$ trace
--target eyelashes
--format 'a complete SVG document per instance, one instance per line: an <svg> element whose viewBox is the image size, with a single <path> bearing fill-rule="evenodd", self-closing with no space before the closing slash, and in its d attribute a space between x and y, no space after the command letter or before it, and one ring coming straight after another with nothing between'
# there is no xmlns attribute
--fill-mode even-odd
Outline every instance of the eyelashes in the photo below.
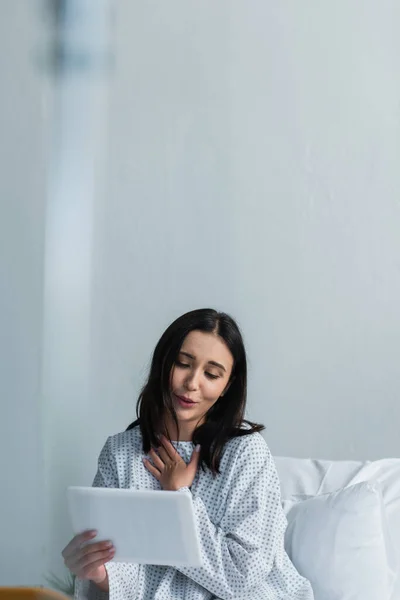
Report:
<svg viewBox="0 0 400 600"><path fill-rule="evenodd" d="M179 368L188 368L191 366L178 360L176 360L175 363ZM218 375L214 375L208 372L205 372L206 378L207 376L210 380L214 380L219 378L219 376Z"/></svg>

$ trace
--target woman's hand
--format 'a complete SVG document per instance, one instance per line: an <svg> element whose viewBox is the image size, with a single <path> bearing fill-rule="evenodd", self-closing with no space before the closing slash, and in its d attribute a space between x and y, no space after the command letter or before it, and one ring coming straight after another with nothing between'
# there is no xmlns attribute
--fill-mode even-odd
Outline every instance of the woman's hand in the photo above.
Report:
<svg viewBox="0 0 400 600"><path fill-rule="evenodd" d="M64 549L62 552L64 562L68 569L80 579L86 579L92 581L103 589L108 590L108 577L104 564L111 560L114 556L115 550L111 542L105 542L87 543L97 535L96 531L86 531L81 534L75 536Z"/></svg>
<svg viewBox="0 0 400 600"><path fill-rule="evenodd" d="M143 459L144 465L148 470L160 483L163 490L176 491L183 487L191 487L197 472L200 454L200 446L196 446L190 461L187 465L172 444L163 436L161 436L161 445L156 452L153 448L149 453L152 463L147 459Z"/></svg>

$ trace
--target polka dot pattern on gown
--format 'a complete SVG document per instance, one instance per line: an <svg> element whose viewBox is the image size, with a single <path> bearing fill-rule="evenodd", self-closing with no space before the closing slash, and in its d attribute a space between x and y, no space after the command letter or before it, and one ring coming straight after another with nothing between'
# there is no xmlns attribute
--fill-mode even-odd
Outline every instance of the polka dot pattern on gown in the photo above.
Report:
<svg viewBox="0 0 400 600"><path fill-rule="evenodd" d="M203 565L198 568L178 568L110 562L106 565L111 592L105 593L88 581L77 581L75 588L76 600L222 600L313 600L314 596L309 582L299 575L284 549L284 535L287 523L281 506L280 485L273 459L266 443L259 433L231 439L226 445L221 460L221 474L215 477L207 470L199 469L191 489L185 488L185 492L191 494L200 542ZM142 461L143 455L141 431L137 428L109 437L101 452L93 485L99 487L115 487L137 489L160 489L159 483L145 468ZM188 462L194 449L192 442L173 442L182 459Z"/></svg>

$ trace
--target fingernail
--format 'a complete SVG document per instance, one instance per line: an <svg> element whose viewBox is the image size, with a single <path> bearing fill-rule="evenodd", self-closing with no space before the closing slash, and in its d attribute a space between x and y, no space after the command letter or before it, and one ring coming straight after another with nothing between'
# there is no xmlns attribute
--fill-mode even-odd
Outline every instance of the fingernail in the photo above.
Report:
<svg viewBox="0 0 400 600"><path fill-rule="evenodd" d="M200 452L201 448L200 444L197 444L195 448L196 453L197 452Z"/></svg>

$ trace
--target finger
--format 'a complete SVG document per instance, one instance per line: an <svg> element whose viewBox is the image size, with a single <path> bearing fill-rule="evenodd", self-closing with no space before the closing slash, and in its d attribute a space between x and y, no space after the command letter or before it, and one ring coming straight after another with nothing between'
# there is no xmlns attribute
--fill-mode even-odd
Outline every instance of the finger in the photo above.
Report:
<svg viewBox="0 0 400 600"><path fill-rule="evenodd" d="M164 470L165 466L165 465L160 458L156 452L155 452L152 448L149 453L150 456L155 467L161 472Z"/></svg>
<svg viewBox="0 0 400 600"><path fill-rule="evenodd" d="M194 462L198 464L200 457L201 446L198 444L193 451L191 456L190 463Z"/></svg>
<svg viewBox="0 0 400 600"><path fill-rule="evenodd" d="M197 445L192 453L190 461L187 468L192 471L196 472L197 471L200 459L200 452L201 448L200 445Z"/></svg>
<svg viewBox="0 0 400 600"><path fill-rule="evenodd" d="M75 553L77 549L81 547L82 544L92 539L97 536L97 531L93 530L87 530L75 536L67 545L62 552L62 556L65 558Z"/></svg>
<svg viewBox="0 0 400 600"><path fill-rule="evenodd" d="M165 448L164 449L171 460L175 461L178 455L180 454L178 454L176 449L166 437L162 435L160 439L162 444L161 448Z"/></svg>
<svg viewBox="0 0 400 600"><path fill-rule="evenodd" d="M102 561L103 564L108 561L114 556L115 552L115 547L110 548L110 549L92 553L81 558L81 560L76 562L73 566L75 570L80 572L90 566L90 570L93 570L93 565L98 563Z"/></svg>
<svg viewBox="0 0 400 600"><path fill-rule="evenodd" d="M77 549L73 552L66 556L64 559L65 564L70 568L74 568L82 562L87 560L87 557L95 553L110 550L113 546L112 541L104 541L86 545Z"/></svg>
<svg viewBox="0 0 400 600"><path fill-rule="evenodd" d="M148 460L144 458L143 461L144 465L151 474L158 480L161 478L161 474Z"/></svg>
<svg viewBox="0 0 400 600"><path fill-rule="evenodd" d="M158 449L158 454L164 465L169 465L174 462L174 459L171 458L164 447L162 446L161 445Z"/></svg>
<svg viewBox="0 0 400 600"><path fill-rule="evenodd" d="M85 579L86 578L96 569L106 564L110 559L101 559L83 568L78 572L77 573L77 577L81 579Z"/></svg>
<svg viewBox="0 0 400 600"><path fill-rule="evenodd" d="M109 540L104 541L90 544L89 544L81 548L79 552L79 556L82 557L95 553L100 551L107 550L113 547L113 543Z"/></svg>

